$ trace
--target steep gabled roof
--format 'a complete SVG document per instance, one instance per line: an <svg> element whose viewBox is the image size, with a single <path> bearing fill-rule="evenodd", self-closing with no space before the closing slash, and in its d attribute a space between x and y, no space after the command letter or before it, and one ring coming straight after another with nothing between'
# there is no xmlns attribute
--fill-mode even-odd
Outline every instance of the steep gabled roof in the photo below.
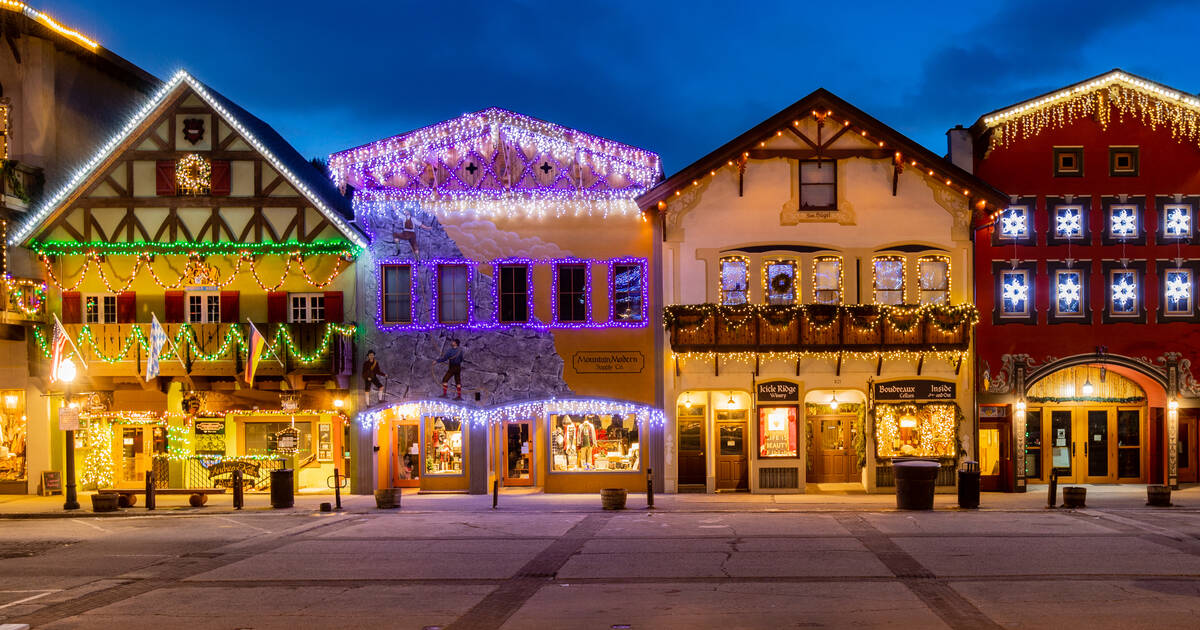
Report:
<svg viewBox="0 0 1200 630"><path fill-rule="evenodd" d="M977 177L958 167L825 89L820 88L671 176L637 199L639 206L644 210L666 200L671 196L728 164L743 159L744 155L758 148L763 141L797 125L800 120L820 114L847 125L888 153L893 153L904 168L913 168L968 197L976 211L991 210L1007 205L1009 197Z"/></svg>
<svg viewBox="0 0 1200 630"><path fill-rule="evenodd" d="M1118 68L1055 91L1049 92L983 115L972 127L972 131L978 138L988 133L992 147L998 147L1036 135L1047 128L1064 126L1084 117L1094 118L1102 128L1108 125L1114 107L1121 116L1135 117L1152 128L1162 125L1169 128L1174 138L1200 145L1200 99L1193 95L1124 71Z"/></svg>
<svg viewBox="0 0 1200 630"><path fill-rule="evenodd" d="M25 221L11 232L8 244L19 245L31 239L39 227L67 208L83 190L87 189L93 179L102 176L120 155L122 148L154 123L180 90L190 88L222 117L224 121L266 159L302 195L332 224L351 241L360 247L366 247L364 236L346 220L353 215L349 202L337 190L329 179L306 160L270 126L184 71L179 71L107 142L86 162L80 165L68 182L35 209Z"/></svg>

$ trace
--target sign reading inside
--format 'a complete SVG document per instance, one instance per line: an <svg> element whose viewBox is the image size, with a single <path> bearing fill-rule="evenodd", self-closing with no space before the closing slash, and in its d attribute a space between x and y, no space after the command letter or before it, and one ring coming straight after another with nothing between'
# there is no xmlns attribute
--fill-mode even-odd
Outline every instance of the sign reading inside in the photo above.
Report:
<svg viewBox="0 0 1200 630"><path fill-rule="evenodd" d="M615 351L580 351L573 354L572 361L572 366L577 373L608 373L631 374L641 373L644 368L644 355L639 351Z"/></svg>
<svg viewBox="0 0 1200 630"><path fill-rule="evenodd" d="M757 384L757 397L759 402L799 402L799 385L784 381L770 381Z"/></svg>
<svg viewBox="0 0 1200 630"><path fill-rule="evenodd" d="M922 400L952 400L956 398L956 387L955 383L943 381L914 379L912 380L894 381L875 384L874 399L879 402Z"/></svg>

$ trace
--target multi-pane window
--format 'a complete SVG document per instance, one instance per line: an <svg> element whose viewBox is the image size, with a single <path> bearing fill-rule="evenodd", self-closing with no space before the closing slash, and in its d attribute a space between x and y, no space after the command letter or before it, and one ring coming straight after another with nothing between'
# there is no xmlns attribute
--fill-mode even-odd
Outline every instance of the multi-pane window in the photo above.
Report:
<svg viewBox="0 0 1200 630"><path fill-rule="evenodd" d="M1063 205L1054 207L1054 218L1055 222L1054 233L1057 238L1064 239L1068 239L1079 238L1083 236L1083 210L1081 205Z"/></svg>
<svg viewBox="0 0 1200 630"><path fill-rule="evenodd" d="M1136 237L1138 233L1138 207L1134 205L1112 205L1109 210L1109 230L1112 237L1118 239L1127 239Z"/></svg>
<svg viewBox="0 0 1200 630"><path fill-rule="evenodd" d="M1138 282L1138 272L1130 270L1112 270L1110 274L1110 312L1115 315L1137 315L1140 296Z"/></svg>
<svg viewBox="0 0 1200 630"><path fill-rule="evenodd" d="M820 304L842 304L842 261L840 257L834 257L826 256L815 259L813 265L814 302Z"/></svg>
<svg viewBox="0 0 1200 630"><path fill-rule="evenodd" d="M1077 316L1083 314L1083 283L1084 279L1082 271L1073 269L1056 270L1054 274L1055 306L1055 315L1060 316Z"/></svg>
<svg viewBox="0 0 1200 630"><path fill-rule="evenodd" d="M768 261L764 266L764 283L767 304L785 305L794 304L797 300L797 287L795 282L796 266L793 261Z"/></svg>
<svg viewBox="0 0 1200 630"><path fill-rule="evenodd" d="M529 266L521 264L514 265L500 265L499 270L498 294L499 298L499 321L506 323L521 323L529 321Z"/></svg>
<svg viewBox="0 0 1200 630"><path fill-rule="evenodd" d="M880 257L874 259L874 300L876 304L898 305L904 303L905 275L905 262L903 258L895 257Z"/></svg>
<svg viewBox="0 0 1200 630"><path fill-rule="evenodd" d="M412 266L405 264L390 264L381 266L382 288L381 292L382 324L407 324L412 322Z"/></svg>
<svg viewBox="0 0 1200 630"><path fill-rule="evenodd" d="M557 322L585 322L589 320L588 305L588 267L583 264L561 264L556 267L556 308Z"/></svg>
<svg viewBox="0 0 1200 630"><path fill-rule="evenodd" d="M294 323L321 322L325 321L324 304L324 295L320 293L295 293L289 295L289 321Z"/></svg>
<svg viewBox="0 0 1200 630"><path fill-rule="evenodd" d="M731 305L748 303L748 287L749 261L741 256L732 258L724 258L719 261L719 287L721 304Z"/></svg>
<svg viewBox="0 0 1200 630"><path fill-rule="evenodd" d="M117 323L117 300L115 295L107 294L91 294L84 297L84 305L85 323Z"/></svg>
<svg viewBox="0 0 1200 630"><path fill-rule="evenodd" d="M1010 270L1001 272L1000 281L1001 312L1003 316L1013 316L1024 317L1029 315L1030 309L1030 285L1029 272L1025 270Z"/></svg>
<svg viewBox="0 0 1200 630"><path fill-rule="evenodd" d="M1026 238L1029 233L1029 210L1028 206L1010 206L1002 212L999 222L999 236L1003 239L1019 239Z"/></svg>
<svg viewBox="0 0 1200 630"><path fill-rule="evenodd" d="M1170 315L1186 315L1190 316L1193 312L1193 305L1192 301L1193 285L1192 271L1188 269L1167 269L1166 273L1164 290L1165 294L1165 314Z"/></svg>
<svg viewBox="0 0 1200 630"><path fill-rule="evenodd" d="M1176 239L1190 238L1192 233L1192 207L1188 204L1167 204L1163 206L1164 226L1164 234L1167 238Z"/></svg>
<svg viewBox="0 0 1200 630"><path fill-rule="evenodd" d="M188 323L217 323L221 321L220 296L218 292L189 292L187 296L187 309Z"/></svg>
<svg viewBox="0 0 1200 630"><path fill-rule="evenodd" d="M643 266L639 263L614 263L612 267L612 317L614 321L631 322L642 321L644 310L644 287Z"/></svg>
<svg viewBox="0 0 1200 630"><path fill-rule="evenodd" d="M948 258L940 256L936 257L924 257L918 260L918 277L920 288L920 304L947 304L949 300L949 279L950 263Z"/></svg>
<svg viewBox="0 0 1200 630"><path fill-rule="evenodd" d="M467 323L469 318L468 282L469 270L466 265L439 265L437 272L437 297L438 319L440 323Z"/></svg>
<svg viewBox="0 0 1200 630"><path fill-rule="evenodd" d="M800 161L800 209L836 209L836 161L830 160Z"/></svg>

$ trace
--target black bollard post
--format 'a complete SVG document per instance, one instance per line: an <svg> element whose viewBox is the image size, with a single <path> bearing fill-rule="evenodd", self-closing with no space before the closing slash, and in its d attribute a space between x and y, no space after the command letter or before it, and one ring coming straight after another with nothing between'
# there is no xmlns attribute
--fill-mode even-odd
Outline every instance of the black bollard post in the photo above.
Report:
<svg viewBox="0 0 1200 630"><path fill-rule="evenodd" d="M493 502L492 509L497 509L498 505L498 496L499 480L495 479L493 483Z"/></svg>
<svg viewBox="0 0 1200 630"><path fill-rule="evenodd" d="M151 511L156 509L156 502L155 475L153 471L148 471L146 475L146 485L145 489L146 509Z"/></svg>
<svg viewBox="0 0 1200 630"><path fill-rule="evenodd" d="M652 468L647 468L647 509L654 509L654 500L653 477Z"/></svg>
<svg viewBox="0 0 1200 630"><path fill-rule="evenodd" d="M1047 506L1048 509L1052 509L1056 507L1057 503L1057 491L1058 469L1052 467L1049 477L1048 489Z"/></svg>
<svg viewBox="0 0 1200 630"><path fill-rule="evenodd" d="M243 472L240 470L234 470L232 477L233 491L233 504L235 509L239 510L243 509L244 504L243 485Z"/></svg>
<svg viewBox="0 0 1200 630"><path fill-rule="evenodd" d="M335 505L335 509L340 510L342 509L340 494L341 481L339 469L335 467L334 472Z"/></svg>

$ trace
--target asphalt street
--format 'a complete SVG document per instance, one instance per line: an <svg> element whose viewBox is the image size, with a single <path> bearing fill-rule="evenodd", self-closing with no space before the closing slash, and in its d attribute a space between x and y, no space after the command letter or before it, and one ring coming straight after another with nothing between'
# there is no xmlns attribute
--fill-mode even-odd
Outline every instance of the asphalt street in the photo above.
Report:
<svg viewBox="0 0 1200 630"><path fill-rule="evenodd" d="M1095 508L1076 511L1034 509L904 512L874 507L779 512L750 502L742 509L711 510L700 500L661 510L602 511L582 505L518 511L357 510L329 515L306 509L285 512L207 513L101 518L82 513L66 518L0 519L0 623L30 624L33 628L288 628L512 629L837 628L1195 628L1200 626L1200 508Z"/></svg>

